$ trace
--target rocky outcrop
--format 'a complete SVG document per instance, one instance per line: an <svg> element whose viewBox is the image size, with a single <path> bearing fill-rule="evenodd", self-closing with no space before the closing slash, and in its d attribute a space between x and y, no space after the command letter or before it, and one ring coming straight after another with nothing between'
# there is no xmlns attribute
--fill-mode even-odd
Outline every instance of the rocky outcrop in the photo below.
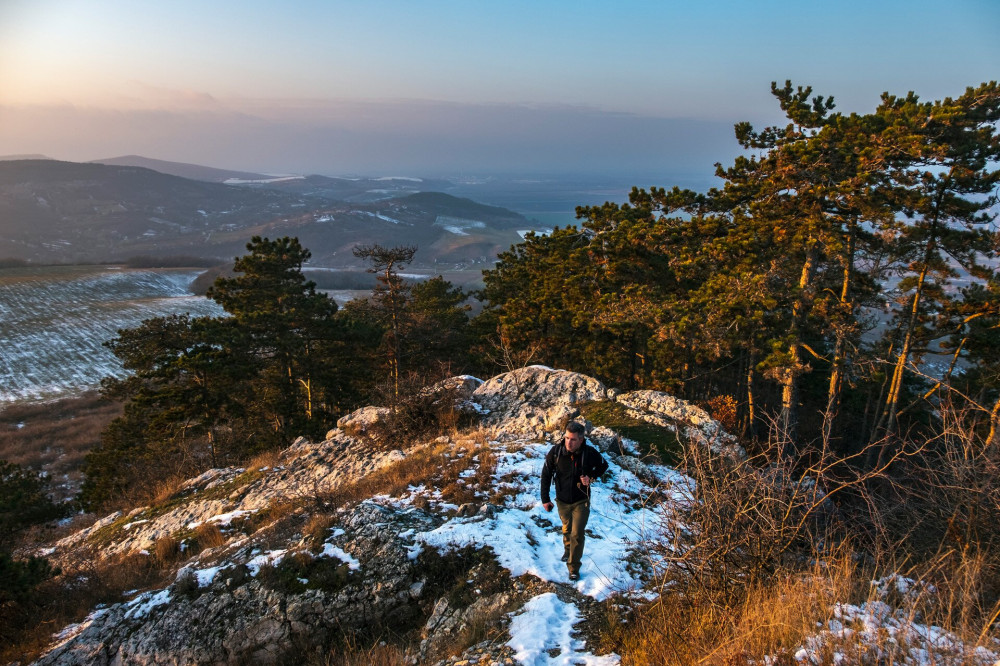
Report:
<svg viewBox="0 0 1000 666"><path fill-rule="evenodd" d="M567 422L579 415L578 405L608 399L608 393L603 384L597 380L582 374L540 366L530 366L499 375L485 382L474 391L473 398L483 409L483 425L501 426L505 432L534 435L540 435L564 427Z"/></svg>
<svg viewBox="0 0 1000 666"><path fill-rule="evenodd" d="M565 579L565 565L559 561L558 518L537 506L538 474L548 445L541 440L580 415L583 404L617 399L633 417L672 428L713 446L734 441L700 409L652 391L617 395L593 377L533 365L483 381L465 375L441 382L416 395L416 407L459 410L473 420L472 428L459 436L436 434L391 451L374 436L392 425L390 410L368 407L346 416L317 444L301 438L264 466L210 470L185 483L163 503L113 515L57 543L52 557L70 578L82 560L144 554L165 538L185 543L204 525L216 525L222 545L180 552L172 584L94 611L84 622L66 629L38 663L48 665L93 664L198 664L287 662L299 645L319 649L346 633L384 625L416 637L411 655L418 663L432 663L487 625L500 633L533 593L557 591L578 608L613 590L642 584L633 562L642 562L638 535L643 526L659 524L648 500L687 501L691 494L687 478L672 470L638 461L615 430L598 426L589 435L615 469L595 495L603 505L592 517L588 551L600 573L574 589ZM478 642L468 659L511 660L511 648ZM343 501L368 477L381 484L373 493Z"/></svg>
<svg viewBox="0 0 1000 666"><path fill-rule="evenodd" d="M689 402L659 391L642 390L616 395L615 400L626 408L629 415L636 419L671 429L690 441L709 448L714 452L744 458L746 454L733 435L729 434L704 410Z"/></svg>
<svg viewBox="0 0 1000 666"><path fill-rule="evenodd" d="M410 509L405 512L367 501L355 508L320 546L310 550L302 541L283 551L263 552L249 545L223 556L223 565L197 561L185 565L172 586L93 613L83 624L64 632L63 642L36 663L45 665L275 663L297 640L320 645L333 633L387 623L400 628L422 616L423 595L430 593L417 560L408 558L410 544L401 535L410 530L431 528L437 523L432 515Z"/></svg>
<svg viewBox="0 0 1000 666"><path fill-rule="evenodd" d="M253 470L234 468L210 470L182 485L176 493L162 505L138 508L126 515L116 514L100 521L93 526L59 541L51 557L66 570L73 571L75 560L80 559L77 550L88 545L98 546L97 552L87 556L105 558L122 554L149 551L161 539L189 533L203 523L227 524L246 518L279 502L315 500L345 484L354 481L405 458L401 450L386 450L373 446L364 438L351 437L334 429L327 440L315 444L302 437L283 452L275 465Z"/></svg>

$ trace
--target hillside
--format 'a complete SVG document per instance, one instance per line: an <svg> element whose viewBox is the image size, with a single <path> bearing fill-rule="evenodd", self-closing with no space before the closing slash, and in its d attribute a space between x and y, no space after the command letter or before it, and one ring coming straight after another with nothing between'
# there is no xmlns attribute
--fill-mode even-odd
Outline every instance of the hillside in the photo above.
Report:
<svg viewBox="0 0 1000 666"><path fill-rule="evenodd" d="M94 160L91 163L113 166L125 166L145 168L165 174L201 181L220 183L233 179L248 180L259 180L268 179L266 175L247 172L214 168L200 165L167 161L149 158L136 155L128 155L118 157Z"/></svg>
<svg viewBox="0 0 1000 666"><path fill-rule="evenodd" d="M584 375L534 366L482 381L465 375L428 388L424 395L442 413L453 410L463 424L410 440L392 435L387 409L368 407L342 418L322 443L300 439L289 448L241 469L214 469L163 492L158 504L108 516L43 551L64 569L58 583L72 595L102 594L105 600L56 633L37 664L330 663L336 655L353 654L357 663L412 664L589 664L649 663L640 656L613 652L639 606L667 600L682 570L671 570L669 553L684 544L689 528L679 521L702 500L695 480L642 454L654 434L700 449L714 448L722 460L739 461L743 453L704 411L665 394L647 391L619 393ZM907 601L916 582L895 578L877 581L867 601L852 603L835 596L817 600L816 617L800 609L808 633L787 639L780 653L753 663L851 663L851 646L893 663L992 663L1000 654L1000 641L974 647L938 628L922 625ZM571 582L561 561L558 517L538 506L538 475L544 455L567 419L597 418L596 405L621 410L643 429L617 430L594 422L588 437L610 463L610 474L595 488L581 581ZM621 435L644 432L639 441Z"/></svg>
<svg viewBox="0 0 1000 666"><path fill-rule="evenodd" d="M448 181L406 177L365 177L347 178L316 175L310 175L302 177L267 181L256 183L246 183L246 186L258 189L269 189L314 198L320 198L332 201L342 201L356 203L367 203L406 196L417 192L444 190L451 186Z"/></svg>
<svg viewBox="0 0 1000 666"><path fill-rule="evenodd" d="M43 262L111 262L141 255L162 257L178 255L227 259L241 253L252 235L297 236L312 251L314 266L358 266L350 250L355 244L418 245L417 265L452 267L482 266L491 263L497 254L519 240L517 230L531 227L528 221L513 212L442 194L422 193L411 199L416 190L412 179L378 179L350 181L320 177L260 185L237 186L184 178L140 167L69 163L50 160L16 160L0 162L0 257ZM330 183L350 183L350 188L331 189ZM335 200L340 196L357 201Z"/></svg>

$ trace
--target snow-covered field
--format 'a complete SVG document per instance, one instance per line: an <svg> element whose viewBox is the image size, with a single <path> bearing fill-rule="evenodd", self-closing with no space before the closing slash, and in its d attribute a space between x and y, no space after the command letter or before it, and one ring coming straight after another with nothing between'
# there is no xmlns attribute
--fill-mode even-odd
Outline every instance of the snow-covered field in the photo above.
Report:
<svg viewBox="0 0 1000 666"><path fill-rule="evenodd" d="M187 288L199 272L190 270L133 270L110 267L56 267L49 269L18 269L0 270L0 409L9 403L41 401L66 397L98 386L103 376L124 374L114 355L101 343L115 337L119 329L132 327L151 317L187 313L197 316L222 314L222 310L213 302L191 293Z"/></svg>

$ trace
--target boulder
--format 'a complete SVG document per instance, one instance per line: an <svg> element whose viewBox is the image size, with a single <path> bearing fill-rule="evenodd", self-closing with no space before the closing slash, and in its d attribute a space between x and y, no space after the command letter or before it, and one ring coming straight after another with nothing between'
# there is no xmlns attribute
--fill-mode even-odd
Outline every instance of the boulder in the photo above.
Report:
<svg viewBox="0 0 1000 666"><path fill-rule="evenodd" d="M482 424L490 426L501 426L505 432L537 436L563 428L567 421L579 415L578 405L594 401L607 399L607 391L603 384L594 378L577 373L540 366L530 366L499 375L485 382L474 391L472 399L482 407Z"/></svg>
<svg viewBox="0 0 1000 666"><path fill-rule="evenodd" d="M742 459L746 456L745 450L737 443L736 437L728 433L704 410L686 401L662 392L647 390L641 390L626 393L615 396L615 401L625 407L628 414L633 418L674 430L679 435L697 444L707 447L714 452Z"/></svg>
<svg viewBox="0 0 1000 666"><path fill-rule="evenodd" d="M372 436L375 432L378 425L385 422L392 415L392 410L386 407L366 406L340 418L337 423L338 429L351 436ZM336 434L335 430L327 433L327 439L332 439Z"/></svg>

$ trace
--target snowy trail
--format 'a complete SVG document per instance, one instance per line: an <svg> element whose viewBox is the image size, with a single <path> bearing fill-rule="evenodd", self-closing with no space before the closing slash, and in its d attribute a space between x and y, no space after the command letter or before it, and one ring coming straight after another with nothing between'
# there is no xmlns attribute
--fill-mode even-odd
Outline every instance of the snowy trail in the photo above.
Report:
<svg viewBox="0 0 1000 666"><path fill-rule="evenodd" d="M512 619L510 628L511 640L506 644L515 650L515 659L526 666L618 666L621 658L614 654L596 656L584 651L585 646L583 641L573 638L573 627L581 620L579 612L575 605L563 602L553 593L547 593L533 598L524 605L521 612Z"/></svg>
<svg viewBox="0 0 1000 666"><path fill-rule="evenodd" d="M635 591L644 587L638 572L650 569L641 545L651 538L662 537L660 514L643 500L658 494L679 502L689 498L692 480L666 467L653 468L662 485L654 490L633 473L609 460L608 483L595 484L580 581L569 583L567 565L561 561L562 545L558 513L541 508L539 494L540 472L549 443L535 443L514 451L499 451L494 482L498 488L506 487L509 493L505 506L490 519L453 517L435 530L415 535L416 542L441 549L459 548L470 545L491 547L501 565L514 577L529 573L542 580L572 586L579 593L602 601L615 592ZM545 594L530 600L512 620L510 646L516 650L518 662L535 666L569 664L590 664L601 666L620 663L617 655L596 656L584 651L584 642L572 638L572 628L582 618L576 605L558 600L554 594Z"/></svg>
<svg viewBox="0 0 1000 666"><path fill-rule="evenodd" d="M504 508L491 519L453 517L435 530L415 535L418 542L441 549L461 548L468 545L491 546L501 565L515 577L528 573L546 581L569 584L566 564L560 561L562 550L559 519L556 511L546 512L539 502L539 481L542 462L550 444L530 444L519 451L501 453L494 483L503 488L505 477L519 480L507 486L511 494ZM641 556L635 545L660 534L660 521L657 512L636 499L655 492L631 472L610 461L610 483L595 485L594 494L580 580L573 584L578 592L602 601L613 593L639 588L642 584L628 563ZM689 480L677 473L674 478L663 480L682 488Z"/></svg>

